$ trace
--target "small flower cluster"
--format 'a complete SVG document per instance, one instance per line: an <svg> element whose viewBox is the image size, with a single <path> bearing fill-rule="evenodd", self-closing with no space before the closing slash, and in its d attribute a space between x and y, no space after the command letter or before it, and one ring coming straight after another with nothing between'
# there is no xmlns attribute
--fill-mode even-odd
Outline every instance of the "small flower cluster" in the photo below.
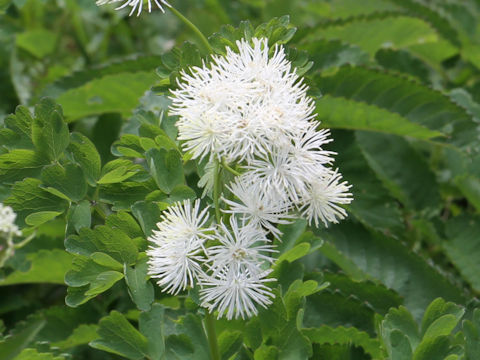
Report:
<svg viewBox="0 0 480 360"><path fill-rule="evenodd" d="M96 3L98 6L112 3L123 2L122 6L117 7L116 10L122 9L130 5L131 9L129 16L131 16L137 10L137 16L139 16L143 10L144 0L97 0ZM163 5L170 6L167 1L163 0L147 0L148 10L149 14L152 10L152 2L164 13Z"/></svg>
<svg viewBox="0 0 480 360"><path fill-rule="evenodd" d="M0 237L5 238L10 238L15 235L16 236L21 236L21 232L15 223L16 215L12 208L4 205L0 202Z"/></svg>
<svg viewBox="0 0 480 360"><path fill-rule="evenodd" d="M268 236L278 238L282 235L276 225L289 223L293 218L304 217L312 224L337 222L347 215L341 204L349 204L352 199L347 183L343 181L339 172L330 168L334 154L321 148L330 141L328 130L317 130L318 123L314 122L315 103L306 93L308 88L293 70L281 45L270 50L267 39L254 39L252 47L247 40L237 41L238 53L228 48L226 56L213 56L211 64L190 68L190 73L182 71L177 90L173 91L170 114L178 116L177 126L184 151L190 152L193 159L208 160L205 177L200 181L203 186L212 187L218 174L216 163L236 174L235 180L224 187L234 196L224 192L221 198L225 208L219 209L225 215L218 217L216 223L209 221L208 208L200 210L200 199L193 204L188 200L170 207L157 225L158 229L149 239L152 245L149 251L149 274L156 279L165 291L175 294L195 284L199 284L202 305L211 311L218 310L218 316L245 318L257 314L256 304L265 307L271 303L273 295L266 283L275 280L270 277L274 248Z"/></svg>

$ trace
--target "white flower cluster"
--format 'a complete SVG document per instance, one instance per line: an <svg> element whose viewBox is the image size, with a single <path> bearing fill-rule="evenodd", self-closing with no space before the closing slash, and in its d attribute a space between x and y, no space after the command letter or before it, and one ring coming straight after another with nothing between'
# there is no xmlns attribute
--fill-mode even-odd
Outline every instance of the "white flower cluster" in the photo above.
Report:
<svg viewBox="0 0 480 360"><path fill-rule="evenodd" d="M21 232L15 224L16 215L12 208L4 205L0 202L0 236L5 238L9 238L13 235L20 236Z"/></svg>
<svg viewBox="0 0 480 360"><path fill-rule="evenodd" d="M312 224L337 222L348 214L340 205L352 202L349 186L338 171L331 168L334 153L322 149L330 140L328 130L317 130L318 122L313 122L315 103L306 93L308 88L297 75L285 55L284 49L279 45L270 50L267 39L254 39L251 46L247 40L237 41L238 53L228 48L226 56L213 56L211 63L182 72L177 89L173 93L170 114L178 116L177 126L184 151L190 152L193 159L209 159L206 167L207 179L202 178L201 185L213 186L217 163L237 174L233 182L226 186L221 199L225 208L220 209L229 221L208 222L208 209L200 210L200 201L178 203L170 207L157 225L158 229L149 239L152 244L149 250L149 274L156 279L165 291L175 294L195 284L199 284L202 305L211 311L218 310L218 316L245 318L257 314L256 304L265 307L271 303L273 295L266 283L274 280L269 276L275 250L268 235L278 238L282 235L276 225L289 223L293 218L304 217Z"/></svg>
<svg viewBox="0 0 480 360"><path fill-rule="evenodd" d="M180 116L177 123L184 150L192 152L192 157L216 159L241 165L245 171L230 188L241 204L228 203L233 213L241 212L273 233L279 235L273 224L284 223L289 217L289 211L295 209L317 226L321 220L327 227L329 221L335 223L347 216L344 209L337 204L349 204L352 199L347 183L342 181L340 173L326 166L333 164L332 152L323 150L322 146L330 142L328 130L317 130L318 122L313 122L315 105L313 100L305 94L308 88L298 76L285 56L284 47L276 46L271 57L267 39L253 38L253 47L245 40L237 41L238 53L228 48L226 57L214 56L211 64L192 68L190 75L183 71L182 78L178 81L179 89L173 92L171 114Z"/></svg>
<svg viewBox="0 0 480 360"><path fill-rule="evenodd" d="M129 15L130 17L137 10L137 16L139 16L143 10L144 0L97 0L96 3L99 7L101 5L115 3L119 2L123 2L123 4L115 9L118 10L122 9L128 6L132 7ZM164 12L162 5L170 6L167 1L163 0L148 0L147 3L148 8L148 12L152 12L152 2L163 12Z"/></svg>

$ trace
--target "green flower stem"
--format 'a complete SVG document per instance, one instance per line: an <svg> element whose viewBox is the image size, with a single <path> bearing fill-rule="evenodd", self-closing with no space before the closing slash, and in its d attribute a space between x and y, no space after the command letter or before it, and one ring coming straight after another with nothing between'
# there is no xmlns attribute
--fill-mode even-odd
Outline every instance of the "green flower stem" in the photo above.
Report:
<svg viewBox="0 0 480 360"><path fill-rule="evenodd" d="M225 159L223 157L222 159L222 164L223 168L224 168L231 173L236 176L240 176L241 174L237 171L228 165Z"/></svg>
<svg viewBox="0 0 480 360"><path fill-rule="evenodd" d="M189 20L173 7L169 7L170 11L172 11L175 16L176 16L194 32L199 38L204 46L205 46L209 53L213 53L213 49L204 34Z"/></svg>
<svg viewBox="0 0 480 360"><path fill-rule="evenodd" d="M220 189L220 164L218 160L215 160L214 177L214 181L213 196L215 211L215 215L217 223L220 224L221 218L219 203Z"/></svg>
<svg viewBox="0 0 480 360"><path fill-rule="evenodd" d="M216 333L215 328L215 319L213 315L211 313L207 312L205 316L205 326L208 340L211 353L211 356L212 360L220 360L220 356Z"/></svg>

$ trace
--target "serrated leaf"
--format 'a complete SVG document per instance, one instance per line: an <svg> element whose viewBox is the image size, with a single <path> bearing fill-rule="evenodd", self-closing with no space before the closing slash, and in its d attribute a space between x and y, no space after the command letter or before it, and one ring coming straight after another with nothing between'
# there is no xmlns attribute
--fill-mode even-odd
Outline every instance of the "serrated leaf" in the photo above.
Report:
<svg viewBox="0 0 480 360"><path fill-rule="evenodd" d="M374 15L370 18L360 18L342 23L333 23L322 25L315 31L310 32L305 41L314 41L315 38L334 39L340 39L348 43L356 45L368 52L372 58L376 51L382 47L388 46L393 48L408 49L414 52L423 53L421 48L430 45L430 49L433 45L437 51L434 60L439 62L455 54L456 48L447 41L440 37L437 32L429 23L420 19L404 16L396 15L377 19Z"/></svg>
<svg viewBox="0 0 480 360"><path fill-rule="evenodd" d="M95 252L105 252L116 260L122 263L130 264L134 263L138 255L138 251L133 241L122 231L118 229L112 229L107 226L101 225L92 230L93 229L83 228L79 230L79 235L72 235L65 240L65 246L67 250L72 253L88 256Z"/></svg>
<svg viewBox="0 0 480 360"><path fill-rule="evenodd" d="M243 344L243 337L242 332L238 331L223 331L218 338L218 343L220 354L222 359L229 359L239 351Z"/></svg>
<svg viewBox="0 0 480 360"><path fill-rule="evenodd" d="M463 331L465 335L465 350L466 360L473 360L480 356L480 309L476 309L473 314L473 318L472 321L463 321Z"/></svg>
<svg viewBox="0 0 480 360"><path fill-rule="evenodd" d="M301 258L309 253L310 248L310 244L306 243L301 243L292 248L281 255L279 257L276 261L276 264L280 264L283 261L293 262L294 261Z"/></svg>
<svg viewBox="0 0 480 360"><path fill-rule="evenodd" d="M114 184L102 185L100 189L99 196L100 200L109 204L113 204L113 210L117 211L122 210L129 210L134 203L145 200L146 196L153 191L158 190L155 183L152 178L151 180L143 182L130 182L128 181Z"/></svg>
<svg viewBox="0 0 480 360"><path fill-rule="evenodd" d="M121 230L127 234L131 238L143 237L143 233L141 227L129 213L125 211L119 211L119 212L112 214L108 216L105 222L106 225L112 228L117 228Z"/></svg>
<svg viewBox="0 0 480 360"><path fill-rule="evenodd" d="M126 265L124 269L125 277L126 282L130 296L140 311L149 311L154 300L154 289L152 283L148 279L148 258L145 256L132 267Z"/></svg>
<svg viewBox="0 0 480 360"><path fill-rule="evenodd" d="M181 155L175 150L155 149L150 149L146 154L147 161L151 174L155 180L160 190L164 191L165 193L170 194L175 187L184 183L184 173Z"/></svg>
<svg viewBox="0 0 480 360"><path fill-rule="evenodd" d="M109 315L101 319L99 323L98 334L100 338L90 342L90 346L94 348L122 356L134 360L139 360L144 358L148 353L148 342L147 338L134 328L122 314L116 311L112 311Z"/></svg>
<svg viewBox="0 0 480 360"><path fill-rule="evenodd" d="M33 118L28 108L21 105L16 107L15 114L10 115L5 118L5 126L9 129L13 131L18 138L15 144L15 148L32 149L34 148L32 140L32 128Z"/></svg>
<svg viewBox="0 0 480 360"><path fill-rule="evenodd" d="M35 107L35 115L32 127L32 141L39 152L52 160L57 160L62 156L64 151L69 144L69 131L67 126L63 119L63 115L62 108L53 101L52 99L44 98Z"/></svg>
<svg viewBox="0 0 480 360"><path fill-rule="evenodd" d="M80 166L73 164L67 164L63 166L58 164L54 164L43 168L41 175L42 181L45 187L54 189L58 191L68 199L76 202L81 200L86 196L87 190L87 185L84 174Z"/></svg>
<svg viewBox="0 0 480 360"><path fill-rule="evenodd" d="M478 235L480 231L480 224L477 217L471 217L466 214L452 219L447 222L446 231L448 240L442 243L448 257L459 270L465 280L469 282L475 290L480 290L480 280L478 276L480 269L480 264L478 260L480 253L480 239Z"/></svg>
<svg viewBox="0 0 480 360"><path fill-rule="evenodd" d="M158 78L153 72L138 72L134 73L121 73L109 75L100 78L96 78L78 87L68 90L60 95L57 100L63 107L66 119L71 122L87 116L115 112L128 116L131 112L138 104L138 99L152 86L157 82Z"/></svg>
<svg viewBox="0 0 480 360"><path fill-rule="evenodd" d="M377 134L362 132L357 132L356 137L363 152L370 166L375 172L379 178L395 197L407 206L420 211L423 210L435 211L440 203L440 195L436 183L435 175L429 168L425 160L404 140L395 136L383 134Z"/></svg>
<svg viewBox="0 0 480 360"><path fill-rule="evenodd" d="M39 175L42 167L48 162L37 153L31 150L17 149L4 154L0 155L0 181L3 183L13 183L16 181L20 181L27 177L35 177Z"/></svg>
<svg viewBox="0 0 480 360"><path fill-rule="evenodd" d="M101 167L101 161L100 156L94 144L87 137L79 133L75 132L70 135L70 143L68 147L68 150L72 155L75 161L79 164L83 171L89 185L94 186L96 181L100 175Z"/></svg>
<svg viewBox="0 0 480 360"><path fill-rule="evenodd" d="M307 329L303 329L302 333L308 337L313 342L322 344L326 343L331 344L343 344L347 345L352 344L358 347L362 347L365 351L368 354L375 360L382 359L382 352L380 343L377 339L371 338L368 334L353 327L347 328L341 326L334 328L327 326L321 326L317 328Z"/></svg>
<svg viewBox="0 0 480 360"><path fill-rule="evenodd" d="M464 148L471 148L475 145L478 134L477 126L466 111L440 92L414 82L408 79L384 72L357 67L357 68L345 66L332 76L324 76L317 79L316 83L321 93L367 103L400 115L412 122L423 126L431 130L441 132L447 136L445 142ZM442 138L437 140L441 142Z"/></svg>
<svg viewBox="0 0 480 360"><path fill-rule="evenodd" d="M2 360L12 360L16 358L22 351L26 347L31 343L39 332L45 325L45 320L40 318L30 323L24 328L20 331L9 337L7 337L2 341L0 341L0 354L2 354Z"/></svg>
<svg viewBox="0 0 480 360"><path fill-rule="evenodd" d="M23 271L17 270L13 272L0 281L0 286L6 285L19 284L46 283L58 284L63 285L65 273L70 269L72 259L72 255L62 250L57 249L49 250L42 249L36 252L27 254L26 259L31 263L27 271Z"/></svg>
<svg viewBox="0 0 480 360"><path fill-rule="evenodd" d="M431 130L421 125L412 122L396 113L390 112L377 106L339 97L333 97L329 95L325 95L316 101L316 111L323 127L324 126L330 128L340 128L354 130L366 130L370 131L411 137L423 140L444 136L441 132Z"/></svg>
<svg viewBox="0 0 480 360"><path fill-rule="evenodd" d="M444 336L440 336L421 343L414 352L412 360L443 360L448 353L450 346L450 342L448 337Z"/></svg>
<svg viewBox="0 0 480 360"><path fill-rule="evenodd" d="M405 306L411 311L415 318L419 320L423 314L425 309L435 298L440 297L453 302L462 303L464 299L462 292L445 277L418 255L414 254L397 240L374 232L367 231L360 226L345 221L320 234L324 240L334 246L358 266L363 271L381 282L386 286L398 292L404 299Z"/></svg>
<svg viewBox="0 0 480 360"><path fill-rule="evenodd" d="M361 282L353 280L353 276L340 273L333 274L325 271L323 280L331 284L329 288L342 293L348 296L354 296L360 300L365 302L374 308L376 312L383 315L387 313L390 308L402 305L403 299L395 292L387 288L383 285L372 281L361 281Z"/></svg>

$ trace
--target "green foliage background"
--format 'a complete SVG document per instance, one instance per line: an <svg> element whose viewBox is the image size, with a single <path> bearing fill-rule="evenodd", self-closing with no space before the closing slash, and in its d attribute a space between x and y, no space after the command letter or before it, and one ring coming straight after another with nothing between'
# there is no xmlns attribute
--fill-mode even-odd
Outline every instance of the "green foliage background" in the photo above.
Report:
<svg viewBox="0 0 480 360"><path fill-rule="evenodd" d="M329 149L337 152L336 165L353 186L354 202L348 207L349 219L336 226L314 229L299 221L285 228L274 273L277 278L274 304L249 321L217 321L222 359L303 359L480 360L480 234L480 0L297 0L174 0L170 1L206 34L217 54L242 37L267 36L272 44L287 44L288 56L310 85L310 95L316 98L319 126L331 128L334 141ZM130 18L108 6L98 8L93 0L0 0L0 201L13 207L25 234L36 232L35 239L11 257L0 271L0 360L121 359L210 359L195 288L186 296L175 298L163 294L146 276L146 240L163 210L174 201L200 196L196 163L182 157L175 139L174 118L167 117L168 93L181 69L198 64L209 54L195 36L169 10Z"/></svg>

